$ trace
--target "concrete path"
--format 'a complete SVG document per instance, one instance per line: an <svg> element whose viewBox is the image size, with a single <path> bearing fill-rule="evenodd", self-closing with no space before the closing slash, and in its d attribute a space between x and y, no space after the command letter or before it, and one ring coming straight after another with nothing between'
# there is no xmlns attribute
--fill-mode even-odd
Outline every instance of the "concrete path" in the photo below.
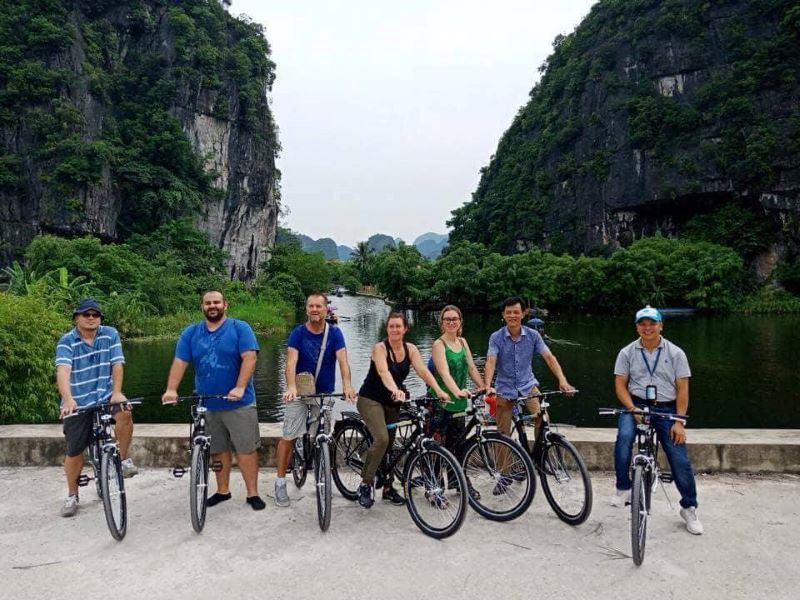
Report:
<svg viewBox="0 0 800 600"><path fill-rule="evenodd" d="M62 598L231 599L363 599L496 599L649 598L714 599L797 598L800 563L800 477L793 475L748 476L736 475L698 476L700 515L707 531L704 536L690 536L678 515L677 491L670 485L671 508L660 489L654 499L645 563L637 569L630 559L629 510L613 508L606 503L614 483L608 473L594 473L595 508L588 522L574 529L556 519L539 489L531 510L513 523L492 523L471 512L455 537L440 542L424 536L412 523L405 508L378 503L368 512L335 494L331 529L324 534L317 529L312 481L298 492L290 482L291 509L277 509L271 499L274 470L262 470L260 484L269 506L258 514L244 504L244 489L238 473L233 473L233 500L210 509L204 534L194 534L188 518L188 481L173 479L166 469L149 469L128 481L130 523L127 537L120 543L113 541L106 528L102 507L92 488L84 488L80 512L71 520L57 516L64 489L62 470L52 468L0 468L0 597L17 600Z"/></svg>

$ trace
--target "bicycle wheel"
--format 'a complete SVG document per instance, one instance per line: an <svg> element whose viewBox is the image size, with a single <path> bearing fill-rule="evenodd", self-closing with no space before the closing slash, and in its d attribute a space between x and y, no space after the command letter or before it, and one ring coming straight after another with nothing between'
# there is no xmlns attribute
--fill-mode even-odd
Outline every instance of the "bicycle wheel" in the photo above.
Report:
<svg viewBox="0 0 800 600"><path fill-rule="evenodd" d="M449 537L458 531L465 518L467 505L466 480L458 462L450 452L434 443L429 443L425 449L408 458L404 475L404 489L407 500L407 507L412 520L425 534L438 539Z"/></svg>
<svg viewBox="0 0 800 600"><path fill-rule="evenodd" d="M487 432L482 434L482 440L475 436L470 438L464 448L461 462L468 487L468 500L473 509L487 519L498 521L509 521L523 514L529 507L534 497L536 486L535 473L531 459L518 444L496 432Z"/></svg>
<svg viewBox="0 0 800 600"><path fill-rule="evenodd" d="M113 538L120 541L125 537L127 525L127 509L123 475L119 456L112 447L103 452L101 460L101 482L104 511L109 530Z"/></svg>
<svg viewBox="0 0 800 600"><path fill-rule="evenodd" d="M361 475L367 450L371 444L371 438L362 422L353 419L349 419L342 422L334 435L332 466L332 478L341 495L349 500L355 501L358 496L358 488L362 480Z"/></svg>
<svg viewBox="0 0 800 600"><path fill-rule="evenodd" d="M208 485L209 465L209 447L201 441L193 445L191 453L190 468L191 477L190 484L190 511L192 526L197 533L201 532L204 526L206 514Z"/></svg>
<svg viewBox="0 0 800 600"><path fill-rule="evenodd" d="M299 489L304 485L307 475L307 466L305 460L304 444L305 436L296 438L292 454L292 461L291 466L292 476L295 484Z"/></svg>
<svg viewBox="0 0 800 600"><path fill-rule="evenodd" d="M574 526L583 523L591 513L593 497L591 479L584 461L573 444L558 434L550 434L540 458L538 468L544 494L555 513L562 521Z"/></svg>
<svg viewBox="0 0 800 600"><path fill-rule="evenodd" d="M644 559L645 552L646 536L648 513L646 503L648 483L644 465L636 465L634 468L632 494L631 497L631 533L633 561L637 566L641 565Z"/></svg>
<svg viewBox="0 0 800 600"><path fill-rule="evenodd" d="M331 467L329 446L327 441L321 441L319 447L316 451L315 470L317 508L318 522L321 530L325 531L329 528L331 517L332 487L331 484Z"/></svg>

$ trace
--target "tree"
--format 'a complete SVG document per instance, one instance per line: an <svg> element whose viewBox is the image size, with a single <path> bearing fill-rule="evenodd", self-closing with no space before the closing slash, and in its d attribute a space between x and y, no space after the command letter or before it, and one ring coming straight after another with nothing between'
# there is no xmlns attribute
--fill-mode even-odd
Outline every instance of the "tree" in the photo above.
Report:
<svg viewBox="0 0 800 600"><path fill-rule="evenodd" d="M375 252L371 250L367 241L362 241L357 243L356 247L351 254L352 260L358 271L362 285L369 285L373 283L372 268L372 258Z"/></svg>

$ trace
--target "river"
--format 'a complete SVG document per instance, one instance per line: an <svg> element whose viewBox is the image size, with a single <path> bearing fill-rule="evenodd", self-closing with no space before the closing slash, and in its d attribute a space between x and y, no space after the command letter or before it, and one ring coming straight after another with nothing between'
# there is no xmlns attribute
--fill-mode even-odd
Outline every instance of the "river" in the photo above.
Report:
<svg viewBox="0 0 800 600"><path fill-rule="evenodd" d="M800 373L796 349L800 333L800 316L732 316L666 318L663 335L686 350L693 373L690 392L690 426L703 428L800 428ZM547 319L546 333L554 340L549 344L571 383L581 391L572 399L555 399L550 410L554 422L579 426L614 426L613 419L597 416L597 407L615 405L612 367L618 350L636 337L632 318L570 315ZM160 400L175 347L175 340L125 341L126 366L124 391L129 397L144 396L144 404L136 409L136 422L189 422L185 407L161 407ZM382 337L384 320L390 309L380 299L348 296L333 299L347 343L354 387L358 390L368 370L371 347ZM255 376L260 419L265 422L281 421L282 409L278 396L284 383L285 337L258 337L261 350ZM503 325L498 315L466 314L464 334L474 354L484 357L490 333ZM418 345L426 361L438 332L435 313L408 312L412 326L408 339ZM533 367L544 389L553 389L555 381L539 357ZM408 386L414 394L424 394L424 385L412 372ZM184 378L180 393L191 394L193 376L190 370Z"/></svg>

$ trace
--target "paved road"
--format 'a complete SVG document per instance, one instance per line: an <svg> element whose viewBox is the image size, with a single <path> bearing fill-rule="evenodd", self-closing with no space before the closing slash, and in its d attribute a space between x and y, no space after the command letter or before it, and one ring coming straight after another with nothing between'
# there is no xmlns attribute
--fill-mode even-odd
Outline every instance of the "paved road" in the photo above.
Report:
<svg viewBox="0 0 800 600"><path fill-rule="evenodd" d="M80 513L70 520L57 516L64 486L59 468L2 468L0 480L0 597L13 600L112 596L116 599L277 598L299 600L323 593L325 598L431 599L438 598L546 599L647 597L717 599L796 598L800 562L800 476L700 476L698 483L705 536L688 535L677 513L677 492L670 488L672 508L661 491L655 497L645 564L637 569L627 556L630 552L628 512L606 504L613 484L609 474L594 474L595 508L588 522L574 529L555 518L539 490L529 513L509 524L491 523L471 512L460 532L446 541L428 539L415 528L405 509L379 503L368 512L334 494L332 529L323 535L317 528L311 484L296 492L290 482L291 509L275 509L271 499L273 471L262 471L260 484L270 496L267 510L257 513L246 506L240 477L234 472L233 500L210 509L206 530L198 537L189 525L187 480L174 480L166 470L147 470L129 481L130 524L127 537L119 544L108 535L101 506L91 488L85 488Z"/></svg>

